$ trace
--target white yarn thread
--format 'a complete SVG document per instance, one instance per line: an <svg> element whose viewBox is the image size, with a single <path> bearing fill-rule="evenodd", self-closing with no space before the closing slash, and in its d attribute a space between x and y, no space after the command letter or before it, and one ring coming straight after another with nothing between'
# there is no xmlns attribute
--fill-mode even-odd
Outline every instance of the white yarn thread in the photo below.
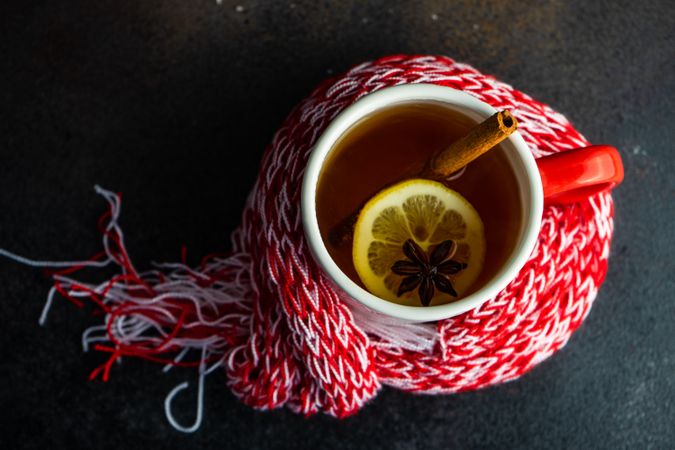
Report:
<svg viewBox="0 0 675 450"><path fill-rule="evenodd" d="M413 351L426 352L431 353L438 338L435 324L423 323L413 323L379 313L363 305L357 301L343 294L340 299L348 304L356 325L373 338L371 344L378 347L391 348L397 347Z"/></svg>
<svg viewBox="0 0 675 450"><path fill-rule="evenodd" d="M49 291L46 301L39 318L37 323L41 326L44 326L46 322L47 316L51 307L56 289L57 288L53 287Z"/></svg>
<svg viewBox="0 0 675 450"><path fill-rule="evenodd" d="M60 267L64 268L76 266L97 267L105 267L111 262L110 258L100 261L41 261L28 258L21 256L0 247L0 257L4 257L8 259L13 260L23 265L39 268L56 268Z"/></svg>
<svg viewBox="0 0 675 450"><path fill-rule="evenodd" d="M205 370L206 346L202 346L201 359L199 369L197 400L196 413L195 420L191 426L184 426L178 423L172 412L171 403L176 395L183 390L187 389L190 384L187 382L183 382L170 391L165 400L164 405L165 415L169 423L177 430L186 433L193 433L200 427L203 418L204 384L204 379L206 375Z"/></svg>

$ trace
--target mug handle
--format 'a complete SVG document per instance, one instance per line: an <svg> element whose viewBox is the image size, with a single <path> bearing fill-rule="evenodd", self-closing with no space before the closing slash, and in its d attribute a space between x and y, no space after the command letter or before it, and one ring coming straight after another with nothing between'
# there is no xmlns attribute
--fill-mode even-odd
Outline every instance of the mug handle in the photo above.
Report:
<svg viewBox="0 0 675 450"><path fill-rule="evenodd" d="M624 174L622 161L619 153L616 148L606 145L594 145L565 151L537 159L536 161L541 177L543 188L545 204L564 204L582 201L593 195L613 188L623 180Z"/></svg>

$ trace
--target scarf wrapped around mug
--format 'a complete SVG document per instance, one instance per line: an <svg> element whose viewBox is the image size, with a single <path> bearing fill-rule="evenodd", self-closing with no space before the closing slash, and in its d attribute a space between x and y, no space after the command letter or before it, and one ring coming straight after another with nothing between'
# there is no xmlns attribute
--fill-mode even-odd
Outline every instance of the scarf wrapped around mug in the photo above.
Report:
<svg viewBox="0 0 675 450"><path fill-rule="evenodd" d="M84 331L83 346L107 354L106 362L90 375L107 380L117 358L137 357L163 365L166 370L176 366L197 368L198 408L195 423L181 426L171 414L172 397L189 385L183 382L166 397L166 418L181 431L195 431L201 422L205 375L216 372L242 402L260 410L285 406L305 416L320 412L342 417L355 413L385 385L412 392L439 394L471 390L515 379L560 349L587 315L606 272L613 225L612 195L604 192L577 204L546 207L538 241L530 258L517 277L499 295L468 313L435 323L407 324L371 312L336 290L309 254L300 219L300 189L305 163L314 143L334 116L362 96L385 87L408 83L432 83L462 90L501 110L510 109L519 122L519 131L536 157L590 144L562 115L511 87L447 57L396 55L365 63L322 83L310 96L293 109L264 154L260 172L244 210L241 224L232 236L232 252L226 255L208 255L194 268L183 262L159 265L148 271L137 271L125 250L122 230L118 224L121 202L119 195L97 187L97 191L109 202L109 209L100 219L104 251L85 262L58 264L67 267L51 273L54 283L41 319L43 323L57 293L80 306L90 301L103 313L101 324ZM119 274L100 283L86 283L73 278L79 268L111 264L119 266Z"/></svg>

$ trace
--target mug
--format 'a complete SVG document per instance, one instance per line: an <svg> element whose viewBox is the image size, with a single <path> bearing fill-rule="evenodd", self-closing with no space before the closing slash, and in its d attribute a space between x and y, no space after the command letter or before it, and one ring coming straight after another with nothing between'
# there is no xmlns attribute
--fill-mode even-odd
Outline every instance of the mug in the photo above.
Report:
<svg viewBox="0 0 675 450"><path fill-rule="evenodd" d="M623 168L618 151L613 147L601 145L565 151L535 160L523 138L517 131L501 143L517 180L523 215L516 246L506 264L480 289L467 296L446 304L430 306L410 306L397 304L375 296L350 279L331 258L320 233L316 210L316 187L325 161L338 139L362 118L395 104L421 102L439 102L480 123L497 112L493 107L464 92L447 87L428 84L409 84L386 88L364 96L341 112L328 126L318 140L309 157L303 180L301 196L301 214L306 238L311 252L319 265L341 291L372 310L407 321L424 322L445 319L473 309L495 296L515 278L530 256L539 233L544 204L569 203L579 201L599 192L610 189L623 180Z"/></svg>

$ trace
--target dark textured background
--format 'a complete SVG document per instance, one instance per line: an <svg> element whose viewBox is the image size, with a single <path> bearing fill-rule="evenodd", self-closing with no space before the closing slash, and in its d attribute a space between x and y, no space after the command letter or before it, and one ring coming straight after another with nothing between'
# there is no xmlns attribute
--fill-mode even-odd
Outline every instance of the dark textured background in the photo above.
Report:
<svg viewBox="0 0 675 450"><path fill-rule="evenodd" d="M236 402L218 374L207 379L206 418L200 431L187 437L168 427L162 412L163 397L176 383L194 379L194 372L177 370L162 376L152 365L130 361L115 369L109 384L86 382L89 371L101 362L102 355L81 353L79 334L93 320L64 301L56 302L45 329L36 324L49 284L39 271L0 260L0 445L4 448L245 448L297 446L339 448L673 448L675 441L674 179L675 103L675 2L586 1L520 2L484 1L326 1L102 0L56 1L3 0L0 4L0 246L38 259L83 258L101 249L94 223L105 204L91 191L95 182L125 194L122 222L132 256L142 268L152 260L176 260L181 244L187 244L193 262L205 252L226 250L247 193L255 179L262 150L291 107L327 76L367 59L398 52L444 54L469 63L529 93L567 115L592 142L616 144L625 159L626 181L616 192L616 232L608 276L589 317L563 350L516 382L476 392L440 397L417 396L386 389L358 415L341 422L322 415L306 420L287 411L258 413ZM190 391L177 399L185 408L184 421L192 420L194 401Z"/></svg>

